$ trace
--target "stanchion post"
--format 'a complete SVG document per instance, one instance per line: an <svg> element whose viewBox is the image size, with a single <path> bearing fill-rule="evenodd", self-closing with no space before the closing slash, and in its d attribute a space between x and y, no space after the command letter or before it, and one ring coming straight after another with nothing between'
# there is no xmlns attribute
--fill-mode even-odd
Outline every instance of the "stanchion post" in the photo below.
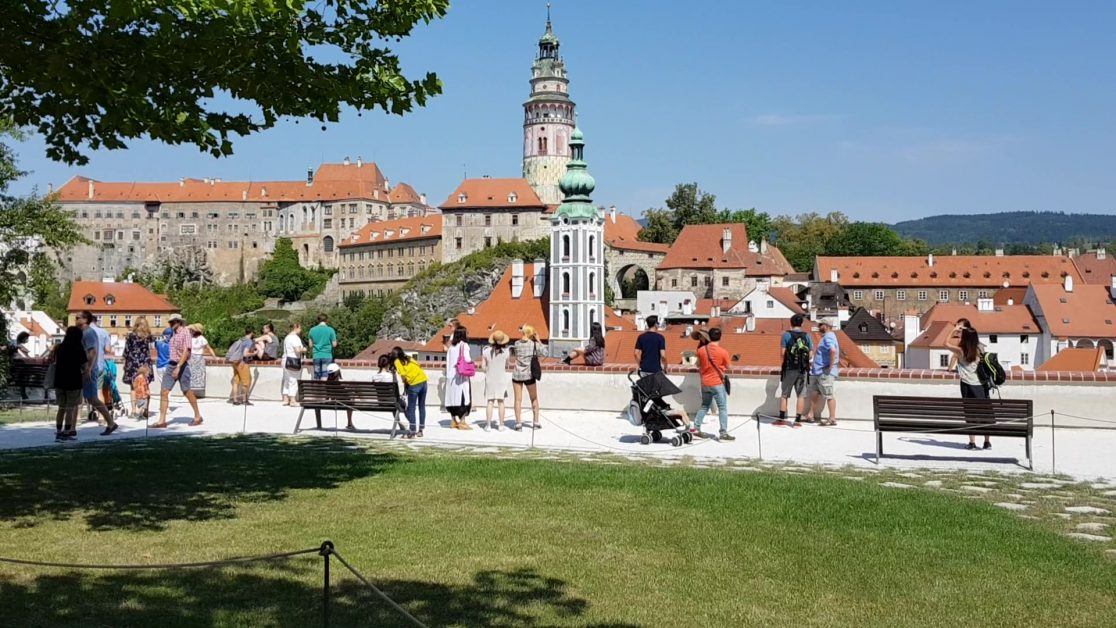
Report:
<svg viewBox="0 0 1116 628"><path fill-rule="evenodd" d="M1056 462L1055 439L1055 412L1052 408L1050 412L1051 424L1051 434L1052 440L1051 444L1052 454L1052 474L1056 474Z"/></svg>
<svg viewBox="0 0 1116 628"><path fill-rule="evenodd" d="M323 624L324 628L329 628L330 622L330 557L333 551L334 547L331 541L327 540L322 543L319 553L323 557L324 561L323 596Z"/></svg>
<svg viewBox="0 0 1116 628"><path fill-rule="evenodd" d="M757 435L757 439L758 457L761 462L763 460L762 453L761 425L758 412L752 416L756 423Z"/></svg>

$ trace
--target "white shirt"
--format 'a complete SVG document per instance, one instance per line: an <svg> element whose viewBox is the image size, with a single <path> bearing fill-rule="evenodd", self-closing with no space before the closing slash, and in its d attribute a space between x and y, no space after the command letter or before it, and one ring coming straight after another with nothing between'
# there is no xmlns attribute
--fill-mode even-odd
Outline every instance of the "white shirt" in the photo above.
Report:
<svg viewBox="0 0 1116 628"><path fill-rule="evenodd" d="M291 333L285 337L283 344L283 355L284 359L289 357L300 358L304 347L300 337L297 334Z"/></svg>
<svg viewBox="0 0 1116 628"><path fill-rule="evenodd" d="M203 336L192 337L192 355L204 355L204 348L209 345L207 339Z"/></svg>

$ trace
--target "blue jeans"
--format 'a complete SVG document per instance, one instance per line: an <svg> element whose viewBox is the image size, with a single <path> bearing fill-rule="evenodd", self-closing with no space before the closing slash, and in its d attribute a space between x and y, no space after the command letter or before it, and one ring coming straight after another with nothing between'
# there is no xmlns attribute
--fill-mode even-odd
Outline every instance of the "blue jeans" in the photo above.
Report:
<svg viewBox="0 0 1116 628"><path fill-rule="evenodd" d="M695 426L700 429L705 415L709 410L715 399L717 405L721 432L728 432L727 394L723 385L719 385L710 387L703 385L701 390L702 394L702 404L694 419Z"/></svg>
<svg viewBox="0 0 1116 628"><path fill-rule="evenodd" d="M419 419L417 430L421 431L425 428L426 412L425 406L427 393L427 382L423 382L414 386L410 386L406 388L407 398L407 402L406 415L409 425L411 431L416 431L416 426L415 413L417 408Z"/></svg>

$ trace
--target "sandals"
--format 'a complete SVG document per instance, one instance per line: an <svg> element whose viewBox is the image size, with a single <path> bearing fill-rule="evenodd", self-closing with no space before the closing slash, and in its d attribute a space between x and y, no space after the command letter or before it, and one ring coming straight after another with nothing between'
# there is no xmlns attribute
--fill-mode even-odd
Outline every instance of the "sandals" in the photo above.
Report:
<svg viewBox="0 0 1116 628"><path fill-rule="evenodd" d="M199 426L203 424L204 420L200 418L198 418L194 420L188 425L193 426Z"/></svg>
<svg viewBox="0 0 1116 628"><path fill-rule="evenodd" d="M514 427L514 430L518 432L522 432L523 428L523 427L522 423L516 423Z"/></svg>
<svg viewBox="0 0 1116 628"><path fill-rule="evenodd" d="M167 428L169 425L165 422L161 422L159 423L151 424L149 427L153 429L158 429Z"/></svg>
<svg viewBox="0 0 1116 628"><path fill-rule="evenodd" d="M828 427L837 426L837 421L833 419L823 419L818 422L819 426Z"/></svg>

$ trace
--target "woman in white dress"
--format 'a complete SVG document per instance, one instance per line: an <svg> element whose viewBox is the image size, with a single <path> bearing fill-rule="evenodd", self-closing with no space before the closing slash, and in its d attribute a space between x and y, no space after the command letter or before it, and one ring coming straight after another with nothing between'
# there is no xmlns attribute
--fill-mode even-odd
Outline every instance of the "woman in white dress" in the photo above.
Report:
<svg viewBox="0 0 1116 628"><path fill-rule="evenodd" d="M204 398L206 387L206 366L205 357L215 357L215 353L204 335L205 327L201 324L196 323L186 326L192 337L191 354L187 366L190 370L191 384L191 389L198 398Z"/></svg>
<svg viewBox="0 0 1116 628"><path fill-rule="evenodd" d="M302 372L302 362L305 349L300 337L301 327L299 323L295 322L290 325L290 330L283 342L283 353L282 357L284 368L281 392L283 399L283 405L292 406L296 405L298 390L298 381Z"/></svg>
<svg viewBox="0 0 1116 628"><path fill-rule="evenodd" d="M497 330L489 337L489 345L482 350L482 363L486 375L484 389L485 398L487 402L485 432L491 429L493 405L498 403L499 415L496 427L498 431L503 429L505 417L505 403L508 393L510 378L507 368L508 359L510 355L508 348L509 338L504 332Z"/></svg>
<svg viewBox="0 0 1116 628"><path fill-rule="evenodd" d="M451 415L451 429L457 429L472 430L465 417L471 412L471 378L460 374L457 367L458 360L462 359L466 362L473 362L471 357L467 340L467 329L459 326L454 331L447 350L446 367L446 383L445 404L447 412Z"/></svg>

